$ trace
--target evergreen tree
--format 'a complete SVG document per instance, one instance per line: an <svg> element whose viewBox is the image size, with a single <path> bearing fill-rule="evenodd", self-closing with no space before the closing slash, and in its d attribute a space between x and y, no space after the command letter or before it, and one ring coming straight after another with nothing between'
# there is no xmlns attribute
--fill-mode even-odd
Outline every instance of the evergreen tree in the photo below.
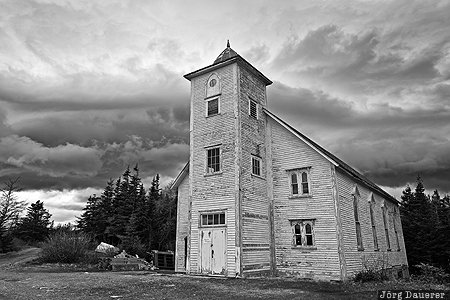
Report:
<svg viewBox="0 0 450 300"><path fill-rule="evenodd" d="M422 180L419 176L417 179L417 185L413 193L408 185L404 192L403 190L401 212L404 238L409 265L414 272L414 266L420 263L432 264L436 265L436 258L439 253L443 252L441 248L439 235L442 234L437 230L440 226L440 217L435 203L439 202L439 194L435 193L432 200L425 193L425 189ZM448 232L443 235L449 235Z"/></svg>
<svg viewBox="0 0 450 300"><path fill-rule="evenodd" d="M52 226L53 222L50 221L51 215L48 210L44 208L44 203L38 200L36 203L32 203L27 209L27 213L25 217L21 219L20 223L18 225L16 230L17 236L25 241L30 242L39 242L45 240L48 236Z"/></svg>

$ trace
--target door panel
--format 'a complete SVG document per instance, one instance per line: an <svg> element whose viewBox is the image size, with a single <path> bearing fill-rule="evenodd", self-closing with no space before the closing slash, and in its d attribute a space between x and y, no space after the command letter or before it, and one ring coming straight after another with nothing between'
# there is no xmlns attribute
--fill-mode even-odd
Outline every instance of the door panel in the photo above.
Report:
<svg viewBox="0 0 450 300"><path fill-rule="evenodd" d="M202 230L200 235L201 241L201 273L208 274L225 275L226 265L226 230L223 228L218 228L216 229L212 229Z"/></svg>
<svg viewBox="0 0 450 300"><path fill-rule="evenodd" d="M212 274L220 274L224 275L225 274L226 240L225 229L218 230L214 230L212 236L213 235L211 249L212 247L211 256L211 262Z"/></svg>

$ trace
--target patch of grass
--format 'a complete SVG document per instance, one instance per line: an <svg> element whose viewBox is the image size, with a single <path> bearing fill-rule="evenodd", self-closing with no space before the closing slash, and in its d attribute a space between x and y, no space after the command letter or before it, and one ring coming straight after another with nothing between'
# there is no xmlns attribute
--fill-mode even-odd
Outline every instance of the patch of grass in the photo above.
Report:
<svg viewBox="0 0 450 300"><path fill-rule="evenodd" d="M88 254L88 250L93 248L93 242L90 236L82 232L72 231L62 231L53 233L42 245L42 251L40 257L41 262L48 263L74 263L83 262L86 260L91 261L92 257Z"/></svg>

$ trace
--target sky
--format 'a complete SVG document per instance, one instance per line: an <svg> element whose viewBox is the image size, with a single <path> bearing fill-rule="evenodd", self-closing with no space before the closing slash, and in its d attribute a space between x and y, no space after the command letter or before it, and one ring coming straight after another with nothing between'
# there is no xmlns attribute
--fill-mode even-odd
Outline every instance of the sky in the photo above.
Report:
<svg viewBox="0 0 450 300"><path fill-rule="evenodd" d="M414 186L417 175L422 176L427 191L439 190L441 194L450 193L450 17L450 1L377 0L303 1L174 1L122 0L118 1L18 0L0 0L0 182L20 176L21 191L18 197L31 203L42 199L56 223L73 222L80 213L90 195L101 192L110 178L117 179L128 165L139 164L141 176L147 188L155 174L160 174L163 186L168 184L179 172L189 157L189 114L190 84L183 75L211 64L226 46L228 38L233 49L274 82L267 90L269 110L357 169L398 199L407 184Z"/></svg>

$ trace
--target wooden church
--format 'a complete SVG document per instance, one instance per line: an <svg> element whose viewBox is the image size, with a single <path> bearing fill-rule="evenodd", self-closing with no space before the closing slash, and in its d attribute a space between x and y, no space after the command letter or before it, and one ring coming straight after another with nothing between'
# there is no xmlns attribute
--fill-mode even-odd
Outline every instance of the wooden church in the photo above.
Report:
<svg viewBox="0 0 450 300"><path fill-rule="evenodd" d="M177 272L233 277L265 274L295 276L328 280L346 280L365 267L386 269L394 276L408 276L407 260L399 211L398 201L354 169L269 111L267 104L266 87L273 82L233 50L228 43L226 48L212 64L183 76L191 82L190 115L190 159L171 186L178 194L175 265Z"/></svg>

